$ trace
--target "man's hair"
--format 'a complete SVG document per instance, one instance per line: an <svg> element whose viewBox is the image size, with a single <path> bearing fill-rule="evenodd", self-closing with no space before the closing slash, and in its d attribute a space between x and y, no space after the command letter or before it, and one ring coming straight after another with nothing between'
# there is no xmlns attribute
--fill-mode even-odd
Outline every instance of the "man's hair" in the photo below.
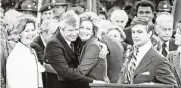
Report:
<svg viewBox="0 0 181 88"><path fill-rule="evenodd" d="M159 15L156 19L156 24L155 22L156 28L156 30L158 26L164 21L165 22L172 23L173 24L174 23L174 19L172 15L170 14L163 14Z"/></svg>
<svg viewBox="0 0 181 88"><path fill-rule="evenodd" d="M65 12L60 19L60 21L64 23L65 25L69 25L73 27L75 27L79 26L80 20L79 16L73 11L71 10L66 12Z"/></svg>
<svg viewBox="0 0 181 88"><path fill-rule="evenodd" d="M154 26L151 24L149 24L149 21L143 18L137 17L136 18L135 17L131 23L131 27L130 25L131 28L136 25L140 25L138 24L143 25L147 26L146 27L146 29L147 33L152 32L152 34L154 30Z"/></svg>
<svg viewBox="0 0 181 88"><path fill-rule="evenodd" d="M138 1L135 6L136 8L136 14L138 10L138 9L140 6L143 7L151 7L152 12L156 11L155 10L155 6L151 1L147 0L140 0L142 1Z"/></svg>
<svg viewBox="0 0 181 88"><path fill-rule="evenodd" d="M48 20L42 23L41 28L40 26L41 33L48 32L52 27L55 28L59 27L58 26L58 21L53 19L52 20ZM56 30L57 29L55 29L55 30Z"/></svg>
<svg viewBox="0 0 181 88"><path fill-rule="evenodd" d="M116 9L118 10L114 10L111 15L110 19L112 20L113 17L116 16L120 15L125 17L126 18L126 22L128 22L128 17L127 13L123 10L122 10Z"/></svg>

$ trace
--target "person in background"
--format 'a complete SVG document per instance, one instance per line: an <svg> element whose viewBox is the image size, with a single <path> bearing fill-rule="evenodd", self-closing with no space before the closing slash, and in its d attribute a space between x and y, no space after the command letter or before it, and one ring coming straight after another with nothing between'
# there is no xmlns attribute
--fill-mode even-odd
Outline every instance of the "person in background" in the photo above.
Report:
<svg viewBox="0 0 181 88"><path fill-rule="evenodd" d="M13 34L15 34L19 36L18 39L19 40L10 54L7 59L6 68L6 69L7 87L12 88L25 88L23 87L30 88L34 88L43 87L42 83L41 72L45 71L44 67L42 66L38 60L35 52L30 46L30 45L34 38L36 33L35 20L33 19L29 16L25 17L19 20L13 32Z"/></svg>
<svg viewBox="0 0 181 88"><path fill-rule="evenodd" d="M150 38L151 37L153 33L149 26L149 21L145 19L141 18L136 18L132 20L131 26L132 36L134 44L133 47L133 53L129 55L133 56L132 57L130 60L129 64L127 65L128 67L128 73L130 73L130 76L129 75L126 77L131 77L130 78L129 82L135 84L149 84L156 83L173 85L176 87L178 87L175 78L171 69L171 66L168 60L155 49L152 45ZM129 51L128 53L130 53Z"/></svg>
<svg viewBox="0 0 181 88"><path fill-rule="evenodd" d="M157 18L160 14L171 14L172 7L171 6L170 2L166 0L162 0L164 1L160 1L158 4L156 12L157 10L156 15Z"/></svg>
<svg viewBox="0 0 181 88"><path fill-rule="evenodd" d="M156 49L160 52L166 57L167 55L170 51L173 51L177 50L178 45L177 47L174 42L176 41L172 38L171 38L173 30L173 16L169 14L163 14L159 15L156 19L155 29L156 33L158 36L158 41L155 46ZM168 19L165 19L166 18Z"/></svg>
<svg viewBox="0 0 181 88"><path fill-rule="evenodd" d="M151 25L152 24L154 23L152 21L154 17L155 6L151 1L147 0L140 0L142 1L138 1L135 6L136 8L136 17L143 18L147 19ZM134 45L133 44L131 29L130 27L129 27L124 30L124 31L126 35L126 40L124 41L128 44Z"/></svg>
<svg viewBox="0 0 181 88"><path fill-rule="evenodd" d="M18 8L15 10L22 12L24 14L32 15L36 17L37 15L37 8L36 3L31 0L26 0L22 1L21 5L19 2L20 8Z"/></svg>
<svg viewBox="0 0 181 88"><path fill-rule="evenodd" d="M181 88L181 23L179 23L176 30L175 39L175 44L179 46L178 47L176 51L173 51L168 54L167 57L171 64L173 68L173 72L177 82L179 88Z"/></svg>
<svg viewBox="0 0 181 88"><path fill-rule="evenodd" d="M108 30L107 34L111 37L119 41L119 42L123 42L126 38L126 36L123 30L123 28L122 30L119 26L115 25L110 29Z"/></svg>
<svg viewBox="0 0 181 88"><path fill-rule="evenodd" d="M108 19L107 14L106 12L101 11L99 14L100 19L105 20L107 20Z"/></svg>
<svg viewBox="0 0 181 88"><path fill-rule="evenodd" d="M1 12L0 17L0 53L1 65L0 72L1 76L0 74L1 79L0 77L1 83L1 88L5 88L6 76L5 75L6 73L5 72L6 60L8 56L9 52L8 51L8 43L7 45L8 41L8 38L7 40L8 34L7 36L6 26L4 22L4 8L0 2L0 14Z"/></svg>
<svg viewBox="0 0 181 88"><path fill-rule="evenodd" d="M52 2L54 6L54 15L55 17L53 18L59 21L60 21L60 19L63 13L65 13L65 11L68 5L68 2L67 4L65 0L52 0Z"/></svg>
<svg viewBox="0 0 181 88"><path fill-rule="evenodd" d="M54 18L53 5L54 4L49 3L45 3L40 9L41 15L42 23L47 20L52 20Z"/></svg>
<svg viewBox="0 0 181 88"><path fill-rule="evenodd" d="M112 23L120 27L122 28L120 29L124 29L128 21L128 17L127 13L123 10L114 10L111 15L110 19ZM120 14L121 14L121 15L120 16Z"/></svg>
<svg viewBox="0 0 181 88"><path fill-rule="evenodd" d="M98 26L98 31L97 36L99 39L99 41L104 42L102 43L106 44L107 47L109 51L107 55L108 71L107 73L111 83L117 83L119 76L120 71L122 67L123 59L124 47L121 43L120 45L120 42L116 40L111 38L107 33L110 28L111 28L113 24L110 21L106 20L102 20L100 21L96 24L100 26ZM97 17L93 17L91 18L95 18Z"/></svg>
<svg viewBox="0 0 181 88"><path fill-rule="evenodd" d="M37 36L31 44L31 49L32 47L35 51L37 55L38 61L43 65L44 65L46 72L42 74L43 78L43 84L45 88L54 88L55 85L57 85L58 81L57 73L56 72L53 68L44 57L45 51L46 46L47 44L50 40L53 35L57 29L58 27L58 21L53 19L49 19L51 20L47 20L41 25L40 29L41 31L39 36Z"/></svg>

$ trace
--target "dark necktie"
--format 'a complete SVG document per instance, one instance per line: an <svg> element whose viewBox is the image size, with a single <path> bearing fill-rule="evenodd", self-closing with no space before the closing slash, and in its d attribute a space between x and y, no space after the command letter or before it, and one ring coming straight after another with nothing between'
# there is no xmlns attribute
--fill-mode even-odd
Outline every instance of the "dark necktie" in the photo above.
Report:
<svg viewBox="0 0 181 88"><path fill-rule="evenodd" d="M166 58L167 54L166 47L167 47L166 42L163 42L162 47L162 53Z"/></svg>
<svg viewBox="0 0 181 88"><path fill-rule="evenodd" d="M74 44L72 43L71 42L70 46L73 52L74 52Z"/></svg>

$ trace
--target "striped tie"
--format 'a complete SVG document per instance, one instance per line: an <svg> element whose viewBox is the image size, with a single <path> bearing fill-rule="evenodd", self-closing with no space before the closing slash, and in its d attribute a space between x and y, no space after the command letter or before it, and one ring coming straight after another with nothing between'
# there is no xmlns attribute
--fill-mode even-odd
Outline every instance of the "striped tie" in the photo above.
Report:
<svg viewBox="0 0 181 88"><path fill-rule="evenodd" d="M135 68L136 70L137 62L136 64L137 60L136 56L138 52L138 47L136 46L134 46L131 60L129 65L130 65L128 69L129 69L129 72L130 84L133 84L134 74Z"/></svg>

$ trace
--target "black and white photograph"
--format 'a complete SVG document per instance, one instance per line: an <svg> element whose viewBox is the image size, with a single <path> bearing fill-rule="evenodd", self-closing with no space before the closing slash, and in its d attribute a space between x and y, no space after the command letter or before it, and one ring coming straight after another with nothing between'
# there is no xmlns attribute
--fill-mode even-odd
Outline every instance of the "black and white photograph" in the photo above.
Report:
<svg viewBox="0 0 181 88"><path fill-rule="evenodd" d="M181 0L0 0L0 57L1 61L0 70L1 74L0 81L0 88L181 88Z"/></svg>

